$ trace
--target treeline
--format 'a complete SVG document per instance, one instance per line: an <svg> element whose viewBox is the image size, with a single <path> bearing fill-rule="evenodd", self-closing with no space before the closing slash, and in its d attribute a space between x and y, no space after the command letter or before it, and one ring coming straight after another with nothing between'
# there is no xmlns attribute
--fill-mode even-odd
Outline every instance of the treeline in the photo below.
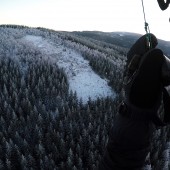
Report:
<svg viewBox="0 0 170 170"><path fill-rule="evenodd" d="M5 24L1 24L0 27L4 28L8 28L19 29L29 28L31 27L21 25L17 25Z"/></svg>
<svg viewBox="0 0 170 170"><path fill-rule="evenodd" d="M127 49L122 47L118 46L108 43L100 41L95 40L91 38L87 38L79 36L75 35L77 34L66 32L60 32L60 37L67 40L78 43L79 44L83 45L89 48L89 49L96 50L101 51L99 52L105 53L106 56L110 56L110 57L114 55L114 58L117 58L118 56L122 59L125 59L125 54L126 56Z"/></svg>
<svg viewBox="0 0 170 170"><path fill-rule="evenodd" d="M83 32L74 31L73 34L84 39L87 39L89 41L94 42L94 43L99 45L102 46L102 47L107 49L107 48L113 51L114 50L118 51L116 52L122 55L126 55L127 51L127 48L123 47L126 45L122 44L122 41L116 37L117 38L113 38L111 33L102 32L98 31L81 31ZM119 38L121 38L120 35Z"/></svg>

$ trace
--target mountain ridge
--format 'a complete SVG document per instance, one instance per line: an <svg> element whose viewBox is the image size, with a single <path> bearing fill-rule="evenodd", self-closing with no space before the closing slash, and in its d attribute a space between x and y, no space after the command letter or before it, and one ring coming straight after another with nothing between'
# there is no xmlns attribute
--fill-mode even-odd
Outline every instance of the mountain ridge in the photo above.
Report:
<svg viewBox="0 0 170 170"><path fill-rule="evenodd" d="M129 32L109 32L91 31L73 31L72 33L79 36L91 38L99 41L103 41L107 43L116 45L129 49L135 42L138 38L142 36L142 34L135 33ZM162 49L165 54L165 55L170 56L170 41L166 41L161 39L158 39L158 48Z"/></svg>

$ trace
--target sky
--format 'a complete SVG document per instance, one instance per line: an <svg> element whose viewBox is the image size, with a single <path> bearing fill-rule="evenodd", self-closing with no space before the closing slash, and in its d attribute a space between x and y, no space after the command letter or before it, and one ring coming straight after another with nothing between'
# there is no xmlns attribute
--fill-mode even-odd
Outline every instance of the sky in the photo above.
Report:
<svg viewBox="0 0 170 170"><path fill-rule="evenodd" d="M94 31L113 32L117 31L130 32L145 34L144 23L144 19L142 5L142 0L0 0L0 24L12 24L23 25L33 27L41 27L48 28L61 31ZM145 9L146 20L149 25L150 31L155 34L159 38L165 40L170 41L170 24L169 20L170 16L170 7L164 11L161 10L158 5L157 0L143 0L144 5Z"/></svg>

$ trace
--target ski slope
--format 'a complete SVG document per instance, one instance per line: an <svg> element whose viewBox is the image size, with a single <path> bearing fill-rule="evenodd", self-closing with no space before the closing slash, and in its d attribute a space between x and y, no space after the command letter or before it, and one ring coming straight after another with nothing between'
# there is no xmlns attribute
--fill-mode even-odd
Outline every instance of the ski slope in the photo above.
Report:
<svg viewBox="0 0 170 170"><path fill-rule="evenodd" d="M81 54L75 51L74 50L64 46L61 42L58 42L58 44L55 44L49 40L45 39L40 36L26 35L28 36L23 37L22 40L30 45L32 45L37 48L43 53L45 57L44 59L49 60L52 62L57 63L57 65L65 70L69 83L69 90L73 90L72 91L77 93L77 95L78 99L82 99L83 103L85 103L88 101L89 97L93 100L95 100L99 97L100 98L104 98L108 96L114 98L116 94L113 91L108 85L107 79L103 79L92 70L90 66L88 61L83 58Z"/></svg>

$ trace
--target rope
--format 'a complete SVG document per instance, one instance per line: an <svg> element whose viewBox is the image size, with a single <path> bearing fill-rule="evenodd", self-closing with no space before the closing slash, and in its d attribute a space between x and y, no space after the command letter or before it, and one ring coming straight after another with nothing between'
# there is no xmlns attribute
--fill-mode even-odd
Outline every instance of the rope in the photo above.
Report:
<svg viewBox="0 0 170 170"><path fill-rule="evenodd" d="M145 24L146 22L146 18L145 13L143 0L141 0L142 1L142 5L144 17Z"/></svg>
<svg viewBox="0 0 170 170"><path fill-rule="evenodd" d="M150 32L149 25L146 21L146 17L145 13L143 0L141 0L142 2L142 6L144 18L144 26L146 33L146 37L149 44L149 47L151 50L152 46L151 41L151 37Z"/></svg>

